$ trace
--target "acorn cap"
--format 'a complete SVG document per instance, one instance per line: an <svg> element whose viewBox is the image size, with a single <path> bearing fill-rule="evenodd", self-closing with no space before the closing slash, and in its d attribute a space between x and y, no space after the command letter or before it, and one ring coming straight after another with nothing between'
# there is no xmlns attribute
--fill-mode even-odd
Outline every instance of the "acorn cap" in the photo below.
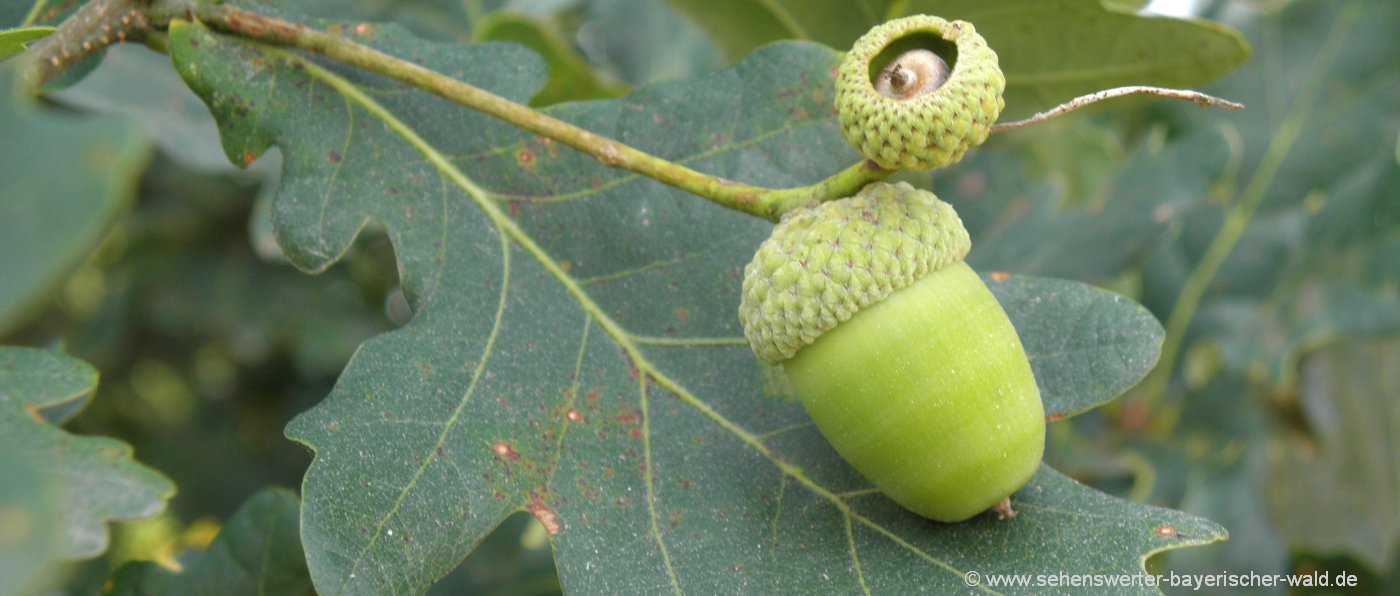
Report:
<svg viewBox="0 0 1400 596"><path fill-rule="evenodd" d="M844 136L865 156L885 168L933 169L958 162L968 148L983 143L1004 106L1005 79L999 67L997 56L970 24L921 14L887 22L874 28L857 40L839 68L835 103ZM916 48L928 49L941 56L952 68L946 82L931 92L904 99L888 97L877 90L873 80L895 56L889 54Z"/></svg>
<svg viewBox="0 0 1400 596"><path fill-rule="evenodd" d="M938 199L934 194L905 184L876 183L867 186L855 196L791 211L779 222L745 269L739 316L755 354L769 365L785 361L827 331L927 274L951 263L961 261L970 249L970 237L952 206Z"/></svg>

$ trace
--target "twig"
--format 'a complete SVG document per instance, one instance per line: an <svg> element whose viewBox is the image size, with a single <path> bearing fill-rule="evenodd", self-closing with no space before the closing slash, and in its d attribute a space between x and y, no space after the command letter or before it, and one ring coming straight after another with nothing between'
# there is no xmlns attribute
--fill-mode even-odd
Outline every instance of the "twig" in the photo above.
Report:
<svg viewBox="0 0 1400 596"><path fill-rule="evenodd" d="M1144 94L1156 95L1173 99L1191 101L1202 107L1219 107L1229 109L1242 109L1244 105L1195 91L1143 86L1128 86L1104 90L1075 98L1052 109L1038 113L1026 119L992 125L989 131L995 133L1020 128L1045 121L1100 101L1129 95Z"/></svg>
<svg viewBox="0 0 1400 596"><path fill-rule="evenodd" d="M252 40L311 52L400 81L501 119L595 157L606 166L629 170L708 199L717 204L775 222L791 209L813 201L824 201L851 196L866 184L886 178L893 173L865 160L815 184L798 188L774 189L739 183L699 172L592 132L422 66L369 48L352 40L265 15L222 4L175 2L157 2L151 15L158 24L174 18L196 18L211 28Z"/></svg>
<svg viewBox="0 0 1400 596"><path fill-rule="evenodd" d="M122 41L142 39L150 24L146 13L150 0L92 0L81 7L60 25L54 33L33 43L26 52L36 63L36 84L40 85L52 79L83 59L109 45Z"/></svg>
<svg viewBox="0 0 1400 596"><path fill-rule="evenodd" d="M815 184L802 187L775 189L739 183L702 173L584 129L453 78L340 37L290 22L223 4L177 0L93 0L84 5L52 35L36 43L29 53L37 59L39 83L47 81L87 56L116 41L144 38L148 32L165 28L172 19L197 19L217 30L261 42L308 51L400 81L493 116L591 155L607 166L631 171L708 199L723 206L776 222L785 213L806 203L826 201L851 196L867 184L884 179L893 173L866 159ZM1150 94L1196 102L1200 105L1238 109L1242 105L1193 91L1136 86L1106 90L1086 95L1023 120L992 125L991 132L1000 132L1042 122L1099 101L1132 94Z"/></svg>

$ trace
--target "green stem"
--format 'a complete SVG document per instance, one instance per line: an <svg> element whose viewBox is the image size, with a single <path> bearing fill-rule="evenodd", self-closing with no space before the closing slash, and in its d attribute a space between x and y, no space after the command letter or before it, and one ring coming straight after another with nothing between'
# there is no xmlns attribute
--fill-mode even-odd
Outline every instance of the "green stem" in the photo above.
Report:
<svg viewBox="0 0 1400 596"><path fill-rule="evenodd" d="M1179 358L1187 331L1210 284L1247 228L1299 136L1340 46L1345 41L1347 32L1360 13L1361 0L1353 0L1336 22L1290 109L1274 133L1262 159L1239 199L1230 210L1221 228L1194 269L1185 281L1166 325L1166 334L1159 362L1143 385L1142 398L1145 405L1151 406L1163 398Z"/></svg>
<svg viewBox="0 0 1400 596"><path fill-rule="evenodd" d="M774 189L738 183L699 172L653 155L563 121L461 81L341 37L268 16L225 5L176 1L158 2L151 12L154 21L165 24L172 18L195 17L213 29L270 44L300 49L386 76L488 114L597 158L603 165L629 170L711 200L722 206L776 222L785 212L812 201L825 201L850 196L867 184L893 174L869 161L858 163L816 184L798 188Z"/></svg>

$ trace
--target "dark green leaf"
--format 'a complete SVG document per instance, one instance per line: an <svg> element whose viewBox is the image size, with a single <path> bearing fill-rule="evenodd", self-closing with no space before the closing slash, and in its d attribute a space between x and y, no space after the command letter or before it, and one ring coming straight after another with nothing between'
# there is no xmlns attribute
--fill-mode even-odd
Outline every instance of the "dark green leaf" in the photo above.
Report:
<svg viewBox="0 0 1400 596"><path fill-rule="evenodd" d="M304 486L303 534L312 576L323 593L420 591L447 572L505 516L524 508L551 533L563 587L589 592L773 590L793 586L962 589L961 570L1059 571L1068 568L1140 575L1140 558L1154 550L1218 540L1224 532L1210 522L1106 497L1046 470L1016 498L1027 510L1016 522L941 526L917 519L871 491L815 431L776 370L759 366L740 335L736 314L740 270L770 226L625 172L602 169L590 158L390 82L177 24L171 37L176 66L217 115L228 155L243 163L276 144L284 154L284 178L271 216L288 259L308 270L322 270L344 253L366 220L381 221L394 245L414 317L405 327L363 345L328 399L290 424L287 434L317 451ZM755 53L731 69L697 81L645 88L621 100L563 105L550 114L726 178L779 186L811 183L857 160L830 117L830 80L838 55L813 44L788 43ZM366 41L519 101L531 96L542 73L538 61L514 46L444 47L403 39L386 26ZM1155 325L1121 301L1106 312L1130 329L1106 340L1121 376L1098 388L1069 371L1046 377L1073 387L1046 387L1047 396L1065 395L1076 411L1135 374L1156 348ZM1061 285L1065 308L1112 304L1113 297ZM1045 357L1045 366L1089 366L1068 352ZM1094 351L1076 338L1071 350Z"/></svg>
<svg viewBox="0 0 1400 596"><path fill-rule="evenodd" d="M48 295L88 254L127 206L148 153L148 144L133 123L118 117L80 117L38 109L20 91L14 67L0 69L0 130L5 131L0 144L0 255L6 255L0 275L0 332L7 330Z"/></svg>
<svg viewBox="0 0 1400 596"><path fill-rule="evenodd" d="M150 562L130 563L119 572L111 594L122 596L177 596L190 594L215 595L271 594L282 595L313 594L299 535L299 501L291 492L280 489L265 489L249 499L224 525L218 536L207 549L184 562L182 572L172 572Z"/></svg>
<svg viewBox="0 0 1400 596"><path fill-rule="evenodd" d="M4 387L6 403L12 408L18 407L26 410L36 417L51 424L62 424L86 406L97 386L97 372L85 363L53 352L0 346L0 387Z"/></svg>
<svg viewBox="0 0 1400 596"><path fill-rule="evenodd" d="M1072 416L1110 401L1138 382L1156 363L1164 335L1162 327L1152 315L1139 305L1119 295L1076 282L992 274L985 277L988 285L1006 310L1016 328L1029 357L1045 402L1047 417L1058 418Z"/></svg>
<svg viewBox="0 0 1400 596"><path fill-rule="evenodd" d="M131 447L109 438L73 436L53 426L45 417L46 410L75 412L72 402L85 402L96 388L97 372L86 364L57 353L26 348L0 347L0 450L21 459L42 474L56 493L57 511L62 520L63 535L56 552L63 559L91 558L107 548L106 521L145 517L160 512L174 492L174 486L160 474L131 460Z"/></svg>

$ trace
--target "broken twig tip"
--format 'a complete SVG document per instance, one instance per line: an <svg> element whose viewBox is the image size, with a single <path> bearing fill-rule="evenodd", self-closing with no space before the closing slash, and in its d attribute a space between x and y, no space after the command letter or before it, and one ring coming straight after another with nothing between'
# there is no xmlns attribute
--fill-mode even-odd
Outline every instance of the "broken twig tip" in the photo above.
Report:
<svg viewBox="0 0 1400 596"><path fill-rule="evenodd" d="M995 124L990 127L990 132L1001 132L1040 123L1103 100L1132 95L1146 94L1181 100L1190 101L1204 108L1215 107L1234 110L1244 108L1242 104L1195 91L1145 86L1129 86L1104 90L1074 98L1051 109L1022 120Z"/></svg>

